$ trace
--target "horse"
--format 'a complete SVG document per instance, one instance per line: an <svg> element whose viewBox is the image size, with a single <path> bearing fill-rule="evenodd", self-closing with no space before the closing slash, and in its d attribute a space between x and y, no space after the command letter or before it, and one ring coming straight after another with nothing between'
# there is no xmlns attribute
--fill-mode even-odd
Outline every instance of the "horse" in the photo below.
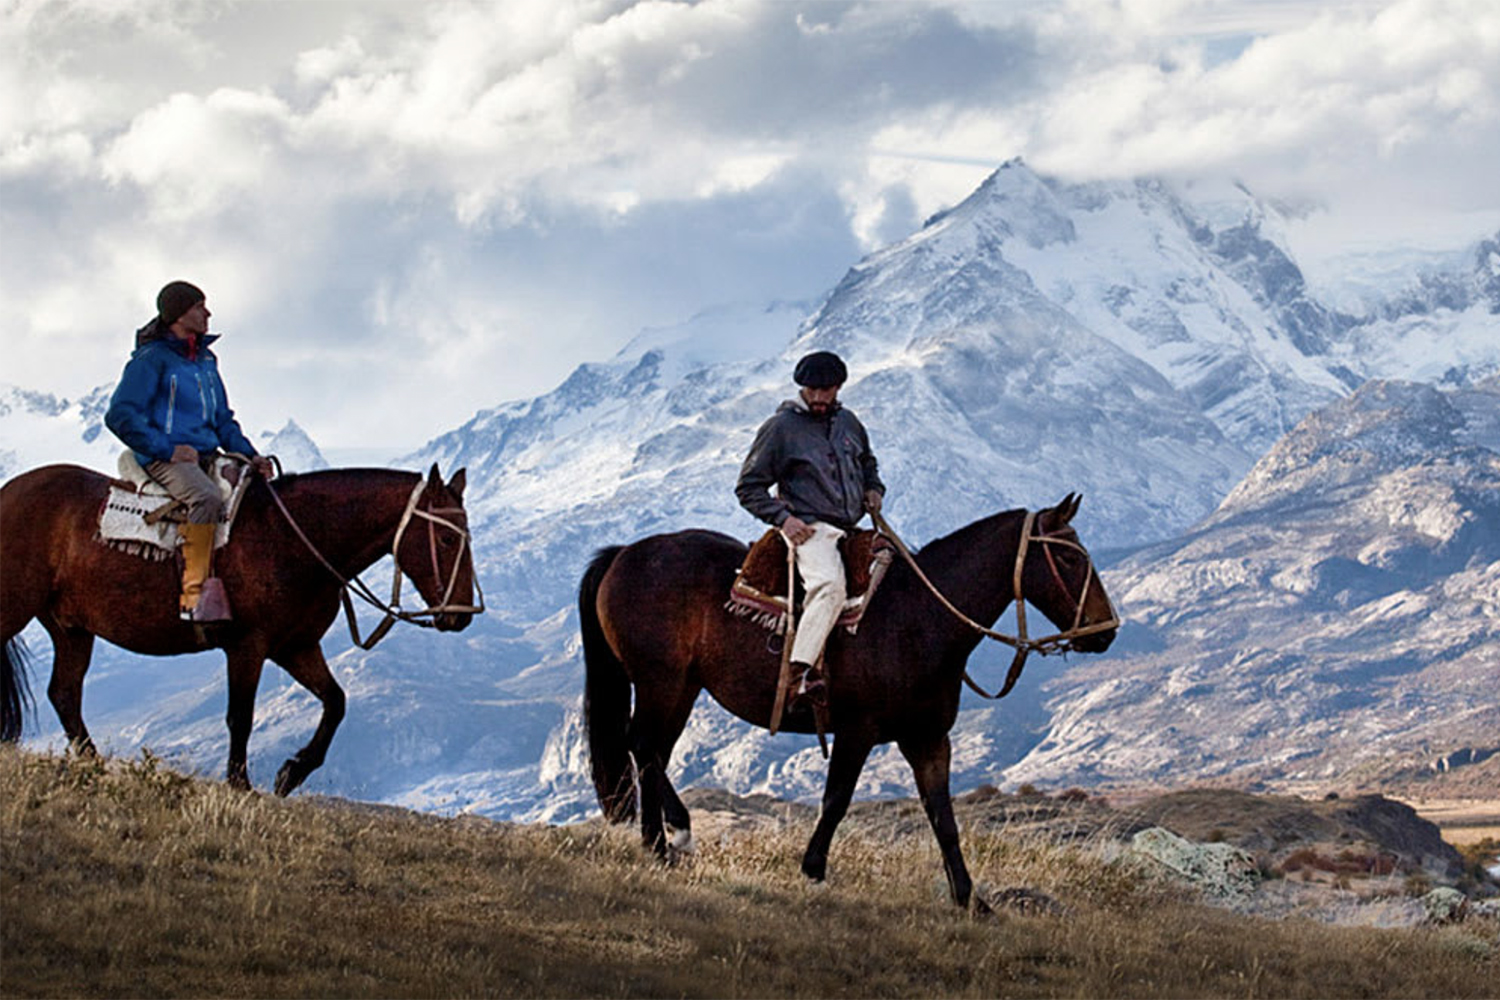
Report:
<svg viewBox="0 0 1500 1000"><path fill-rule="evenodd" d="M850 803L860 773L873 747L894 741L911 767L923 807L940 847L951 898L968 908L973 886L961 852L950 796L950 731L956 719L968 659L981 640L1013 600L1023 621L1026 600L1065 632L1020 646L1006 688L1013 684L1028 649L1104 652L1120 625L1089 556L1070 524L1081 499L1071 493L1060 504L1040 511L1012 510L988 516L926 545L908 562L893 562L854 636L835 632L825 649L828 730L834 738L819 818L800 865L805 877L822 882L833 835ZM725 610L725 599L748 550L740 541L718 532L691 529L598 550L579 583L579 611L585 667L584 718L596 794L603 814L611 822L628 822L639 806L642 843L664 861L670 858L663 822L674 830L673 847L691 843L690 817L667 777L666 767L699 693L704 689L729 712L758 727L771 727L781 666L762 627ZM810 709L787 712L781 728L808 734L817 724Z"/></svg>
<svg viewBox="0 0 1500 1000"><path fill-rule="evenodd" d="M75 465L48 465L20 475L0 488L0 734L5 743L19 740L27 702L27 653L18 633L37 618L51 637L55 653L47 694L74 752L96 753L81 711L82 687L97 636L136 653L162 657L219 647L227 661L229 749L226 780L236 788L251 788L246 760L257 689L265 660L274 662L321 701L321 718L311 740L280 766L274 793L287 796L321 765L345 712L345 694L328 669L319 641L345 604L355 633L347 586L363 587L357 575L390 552L397 563L393 604L398 604L401 573L411 580L428 607L416 613L387 607L386 628L395 616L446 631L461 631L484 606L472 603L475 584L463 496L464 469L444 484L435 463L426 477L414 472L380 469L339 469L253 480L244 492L228 543L214 554L215 573L224 581L233 609L233 621L205 626L182 621L177 613L180 576L176 560L151 561L109 546L97 538L97 526L112 480Z"/></svg>

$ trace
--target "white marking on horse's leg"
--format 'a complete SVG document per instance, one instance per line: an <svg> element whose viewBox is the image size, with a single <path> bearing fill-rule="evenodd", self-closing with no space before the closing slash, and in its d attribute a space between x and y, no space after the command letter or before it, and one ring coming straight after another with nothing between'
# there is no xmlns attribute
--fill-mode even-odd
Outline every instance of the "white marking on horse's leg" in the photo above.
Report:
<svg viewBox="0 0 1500 1000"><path fill-rule="evenodd" d="M672 848L682 853L695 853L696 845L690 829L674 831L670 841Z"/></svg>

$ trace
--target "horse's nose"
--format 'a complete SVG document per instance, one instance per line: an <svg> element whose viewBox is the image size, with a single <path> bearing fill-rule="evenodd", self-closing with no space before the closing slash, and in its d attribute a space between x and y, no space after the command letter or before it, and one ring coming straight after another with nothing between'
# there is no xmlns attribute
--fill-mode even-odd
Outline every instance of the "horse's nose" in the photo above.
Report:
<svg viewBox="0 0 1500 1000"><path fill-rule="evenodd" d="M434 623L437 630L446 632L453 631L461 631L469 626L473 617L471 613L446 613L435 616Z"/></svg>

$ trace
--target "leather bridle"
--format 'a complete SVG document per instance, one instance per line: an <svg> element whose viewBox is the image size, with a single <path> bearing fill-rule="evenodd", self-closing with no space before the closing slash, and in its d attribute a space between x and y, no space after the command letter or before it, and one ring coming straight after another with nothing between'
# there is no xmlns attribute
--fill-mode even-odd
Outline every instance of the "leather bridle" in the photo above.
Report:
<svg viewBox="0 0 1500 1000"><path fill-rule="evenodd" d="M1091 556L1081 544L1052 533L1034 531L1037 513L1027 510L1023 524L1013 570L1013 599L1017 614L1017 635L1013 636L991 629L975 621L952 604L926 576L907 547L880 513L872 513L872 519L878 529L889 538L920 579L947 610L962 622L984 636L1014 647L1016 652L1003 686L997 693L991 694L978 685L965 669L963 680L976 693L987 699L1000 699L1012 690L1030 653L1035 652L1043 656L1072 651L1077 639L1119 627L1121 622L1106 594L1102 594L1110 612L1107 620L1084 625L1082 620L1091 585L1095 575ZM1041 544L1051 573L1062 591L1074 605L1074 615L1070 627L1054 634L1035 639L1028 638L1023 580L1023 573L1029 546L1033 543ZM1073 598L1057 567L1050 545L1073 548L1084 556L1086 563L1084 582L1078 597Z"/></svg>
<svg viewBox="0 0 1500 1000"><path fill-rule="evenodd" d="M465 550L471 550L471 536L465 525L451 519L451 515L463 515L462 508L420 508L420 501L428 483L421 478L411 493L395 533L391 551L394 567L394 576L390 601L383 601L356 575L350 579L339 572L316 547L297 523L274 487L269 490L276 505L297 536L315 557L341 583L341 597L353 642L361 649L369 650L384 637L397 620L407 622L426 628L436 627L436 617L446 614L476 614L485 612L483 596L476 573L471 582L479 603L464 605L450 603L457 584ZM460 543L441 600L437 605L409 611L400 607L403 572L399 560L399 551L403 535L414 518L427 521L429 550L434 580L441 580L442 576L438 554L437 529L441 527L459 534ZM367 603L382 611L385 616L365 640L360 638L350 594L351 590Z"/></svg>

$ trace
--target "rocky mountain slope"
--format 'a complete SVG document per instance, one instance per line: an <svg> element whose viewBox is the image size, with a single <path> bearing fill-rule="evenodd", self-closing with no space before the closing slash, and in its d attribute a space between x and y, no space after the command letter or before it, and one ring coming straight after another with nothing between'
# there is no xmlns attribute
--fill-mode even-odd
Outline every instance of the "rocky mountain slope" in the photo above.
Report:
<svg viewBox="0 0 1500 1000"><path fill-rule="evenodd" d="M1461 393L1446 393L1424 384L1377 381L1307 418L1263 458L1214 513L1182 537L1136 552L1108 574L1108 582L1130 624L1105 664L1080 661L1047 687L1051 722L1044 740L1006 776L1031 781L1164 780L1176 774L1285 781L1370 779L1455 753L1461 767L1500 748L1500 446L1492 423L1500 408L1500 379L1492 378Z"/></svg>

